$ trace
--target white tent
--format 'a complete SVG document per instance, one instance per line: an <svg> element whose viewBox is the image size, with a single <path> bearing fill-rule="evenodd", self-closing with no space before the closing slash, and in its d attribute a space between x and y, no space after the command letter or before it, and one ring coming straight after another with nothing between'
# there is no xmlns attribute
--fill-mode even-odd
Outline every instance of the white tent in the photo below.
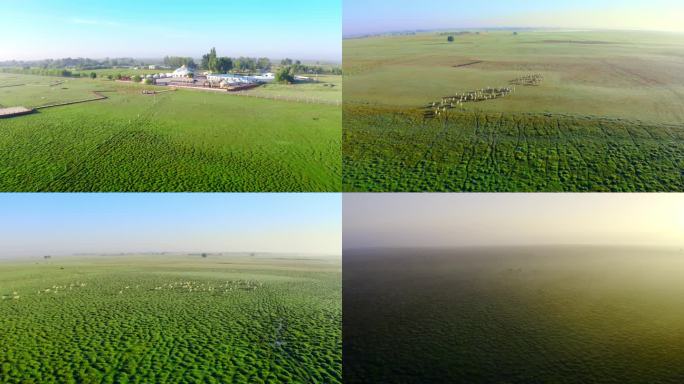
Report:
<svg viewBox="0 0 684 384"><path fill-rule="evenodd" d="M187 66L183 65L183 66L177 69L172 73L172 77L176 78L187 77L188 77L195 72L187 68Z"/></svg>

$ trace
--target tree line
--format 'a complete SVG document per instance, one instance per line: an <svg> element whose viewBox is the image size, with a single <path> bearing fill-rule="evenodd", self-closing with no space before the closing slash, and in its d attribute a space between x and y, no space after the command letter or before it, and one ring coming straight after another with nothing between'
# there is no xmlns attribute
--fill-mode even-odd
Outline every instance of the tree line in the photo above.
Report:
<svg viewBox="0 0 684 384"><path fill-rule="evenodd" d="M240 58L222 57L218 56L215 48L212 48L209 53L202 56L200 67L202 69L208 70L212 72L225 73L232 71L232 70L245 72L268 71L273 67L270 59L265 57L258 58L250 57L238 57Z"/></svg>
<svg viewBox="0 0 684 384"><path fill-rule="evenodd" d="M0 72L4 73L25 74L47 76L72 77L77 77L86 76L79 73L76 73L66 69L59 69L37 68L15 67L6 67L4 68L0 68Z"/></svg>
<svg viewBox="0 0 684 384"><path fill-rule="evenodd" d="M227 73L232 71L241 72L255 72L259 71L263 72L272 70L274 64L269 58L265 57L258 58L252 57L240 57L236 58L228 57L219 57L214 47L208 53L202 56L201 62L199 68L217 73ZM289 58L285 58L279 62L279 68L287 67L291 68L290 72L296 73L319 74L329 73L332 74L341 74L342 70L338 67L327 69L321 66L313 66L305 65L299 60L294 60Z"/></svg>
<svg viewBox="0 0 684 384"><path fill-rule="evenodd" d="M172 68L176 68L180 67L184 65L190 68L196 68L197 66L193 59L189 57L169 56L165 56L163 60L164 65Z"/></svg>
<svg viewBox="0 0 684 384"><path fill-rule="evenodd" d="M139 66L144 65L144 62L131 58L106 58L101 60L86 58L63 58L59 59L51 59L24 61L18 60L0 61L0 67L10 67L30 69L30 68L53 69L66 69L66 68L82 70L103 69L121 66Z"/></svg>

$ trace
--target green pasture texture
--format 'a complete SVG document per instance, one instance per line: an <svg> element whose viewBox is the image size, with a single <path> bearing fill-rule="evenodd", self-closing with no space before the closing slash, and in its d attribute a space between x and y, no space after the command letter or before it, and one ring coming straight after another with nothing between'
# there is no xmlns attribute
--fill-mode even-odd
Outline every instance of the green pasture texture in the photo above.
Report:
<svg viewBox="0 0 684 384"><path fill-rule="evenodd" d="M245 191L339 191L341 187L341 111L339 106L243 97L229 94L187 90L151 95L140 94L144 86L103 80L67 79L61 86L49 87L27 86L0 88L0 104L7 107L19 105L30 107L42 105L47 101L71 101L92 97L92 91L102 91L110 99L80 104L44 109L32 115L0 120L0 191L213 191L222 192ZM0 86L18 81L47 84L63 79L20 75L0 74ZM169 89L165 87L145 87L159 91Z"/></svg>
<svg viewBox="0 0 684 384"><path fill-rule="evenodd" d="M0 383L341 383L341 272L339 260L270 256L210 255L205 260L199 256L163 255L142 255L138 256L100 256L29 261L0 261L0 344Z"/></svg>
<svg viewBox="0 0 684 384"><path fill-rule="evenodd" d="M681 302L684 292L684 254L681 250L575 247L531 247L519 248L363 250L345 251L343 285L344 383L469 383L506 383L510 384L553 383L639 384L644 383L675 384L684 382L684 307Z"/></svg>
<svg viewBox="0 0 684 384"><path fill-rule="evenodd" d="M455 93L484 88L508 86L511 80L526 74L541 73L546 79L537 87L516 86L515 93L507 97L491 101L466 105L469 110L536 113L558 113L632 119L661 123L684 123L684 35L649 32L576 32L521 31L516 36L510 31L484 32L455 36L455 42L447 43L447 37L436 33L425 33L412 36L349 39L344 41L345 103L371 103L416 108Z"/></svg>
<svg viewBox="0 0 684 384"><path fill-rule="evenodd" d="M342 103L342 76L326 75L306 75L319 81L315 83L299 83L291 85L275 84L277 83L266 84L252 90L243 93L250 95L290 100L300 100L304 102L334 104L338 105Z"/></svg>
<svg viewBox="0 0 684 384"><path fill-rule="evenodd" d="M89 99L94 97L92 90L103 90L108 89L108 84L97 87L95 83L73 79L58 77L47 77L28 75L24 75L4 74L0 73L0 107L7 107L22 106L32 108L58 103ZM4 126L4 121L0 121L0 126Z"/></svg>
<svg viewBox="0 0 684 384"><path fill-rule="evenodd" d="M423 33L412 36L349 39L344 41L344 52L343 189L347 191L520 191L684 191L684 35L646 32L620 32L520 31L517 36L510 31L482 32L455 35L455 43L447 43L447 34ZM435 120L422 119L423 107L444 97L487 87L515 87L510 95L493 100L464 104ZM545 80L538 86L511 86L510 81L529 74L542 74Z"/></svg>
<svg viewBox="0 0 684 384"><path fill-rule="evenodd" d="M453 112L446 118L425 120L420 112L408 112L384 109L346 106L344 116L343 149L343 190L348 191L431 191L513 192L545 191L550 192L577 192L684 191L684 126L672 125L613 119L584 118L571 115L541 115Z"/></svg>

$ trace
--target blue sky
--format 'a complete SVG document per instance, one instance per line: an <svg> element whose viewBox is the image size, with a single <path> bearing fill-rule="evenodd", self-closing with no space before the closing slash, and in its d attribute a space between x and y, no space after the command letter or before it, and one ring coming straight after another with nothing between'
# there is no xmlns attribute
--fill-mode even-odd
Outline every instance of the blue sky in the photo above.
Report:
<svg viewBox="0 0 684 384"><path fill-rule="evenodd" d="M215 45L220 55L231 56L264 56L276 59L286 57L309 60L341 61L341 2L337 0L261 0L239 1L232 0L154 1L120 0L116 1L56 0L0 0L0 60L75 57L134 57L151 58L172 55L199 57Z"/></svg>
<svg viewBox="0 0 684 384"><path fill-rule="evenodd" d="M85 253L150 252L183 252L262 251L267 252L341 254L341 196L337 194L0 194L0 258Z"/></svg>
<svg viewBox="0 0 684 384"><path fill-rule="evenodd" d="M585 28L625 29L684 31L684 24L681 20L684 10L684 2L677 0L563 0L556 1L540 0L489 0L485 1L461 0L435 0L427 1L405 0L343 0L344 35L349 35L422 29L517 27Z"/></svg>

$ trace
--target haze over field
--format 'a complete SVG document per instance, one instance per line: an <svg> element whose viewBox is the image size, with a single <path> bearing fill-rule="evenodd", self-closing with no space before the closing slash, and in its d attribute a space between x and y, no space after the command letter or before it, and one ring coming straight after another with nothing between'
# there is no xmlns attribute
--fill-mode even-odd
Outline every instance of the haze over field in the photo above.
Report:
<svg viewBox="0 0 684 384"><path fill-rule="evenodd" d="M675 194L492 194L487 195L475 194L346 194L343 199L344 219L344 249L376 247L438 247L577 244L586 245L684 246L684 198Z"/></svg>
<svg viewBox="0 0 684 384"><path fill-rule="evenodd" d="M651 194L477 194L349 194L344 197L343 322L345 383L517 383L682 383L684 379L684 308L680 305L684 289L684 200L681 195Z"/></svg>
<svg viewBox="0 0 684 384"><path fill-rule="evenodd" d="M118 1L116 5L82 0L70 1L61 0L55 1L29 0L25 1L3 1L0 16L0 34L3 38L0 60L32 60L50 58L79 57L103 58L108 57L128 57L147 58L180 55L199 57L211 46L229 56L254 56L275 58L296 57L303 60L322 60L339 62L341 58L341 27L340 23L341 3L304 0L294 3L271 0L244 3L203 0L190 3L179 1L156 2Z"/></svg>
<svg viewBox="0 0 684 384"><path fill-rule="evenodd" d="M584 0L568 2L551 2L540 0L517 1L509 0L500 0L480 2L437 0L427 4L410 0L389 1L385 0L344 0L344 35L349 36L397 31L428 30L455 28L577 28L675 31L684 32L680 15L684 14L684 5L678 0L657 0L653 1L635 0L622 1L612 0Z"/></svg>
<svg viewBox="0 0 684 384"><path fill-rule="evenodd" d="M48 194L0 195L0 206L3 212L0 224L0 258L35 257L46 255L153 252L261 252L339 255L341 250L340 195L326 194L271 195L267 194L152 194Z"/></svg>

